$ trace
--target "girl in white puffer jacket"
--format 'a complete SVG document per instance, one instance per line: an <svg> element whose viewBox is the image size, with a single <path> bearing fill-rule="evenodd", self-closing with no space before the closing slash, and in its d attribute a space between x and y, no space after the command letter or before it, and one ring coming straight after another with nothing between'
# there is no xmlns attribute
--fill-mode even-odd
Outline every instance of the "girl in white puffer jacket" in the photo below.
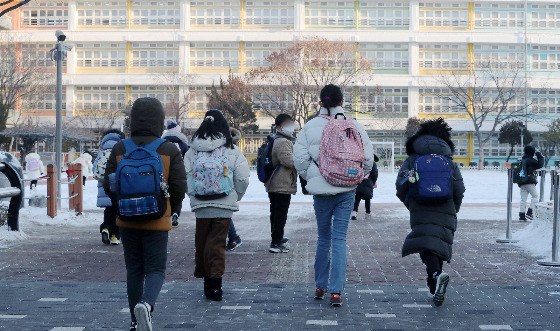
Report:
<svg viewBox="0 0 560 331"><path fill-rule="evenodd" d="M331 305L336 306L342 306L340 295L345 288L347 258L346 257L346 236L355 197L355 187L336 187L328 183L321 174L317 165L319 161L319 153L323 132L329 120L322 117L316 117L307 123L299 134L294 149L294 163L298 173L308 183L305 187L310 194L314 195L314 206L318 229L318 235L315 265L316 299L323 299L327 292L331 292ZM334 117L338 114L344 115L343 104L343 94L341 88L333 84L323 87L320 96L320 114ZM374 156L372 143L363 127L356 122L364 147L364 173L369 173L372 168Z"/></svg>

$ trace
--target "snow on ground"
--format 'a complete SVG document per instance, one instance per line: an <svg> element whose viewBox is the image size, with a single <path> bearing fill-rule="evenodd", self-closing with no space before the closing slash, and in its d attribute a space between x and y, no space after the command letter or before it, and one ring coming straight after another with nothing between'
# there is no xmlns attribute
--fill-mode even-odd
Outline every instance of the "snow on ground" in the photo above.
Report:
<svg viewBox="0 0 560 331"><path fill-rule="evenodd" d="M552 254L552 223L546 223L532 222L523 229L514 233L513 238L519 240L519 242L514 244L532 255L537 257L550 258Z"/></svg>

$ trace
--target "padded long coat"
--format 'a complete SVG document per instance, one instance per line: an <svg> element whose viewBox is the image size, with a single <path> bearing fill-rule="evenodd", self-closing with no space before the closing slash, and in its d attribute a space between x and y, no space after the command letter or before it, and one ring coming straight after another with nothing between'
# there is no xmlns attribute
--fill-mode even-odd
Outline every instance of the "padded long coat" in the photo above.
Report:
<svg viewBox="0 0 560 331"><path fill-rule="evenodd" d="M450 263L452 256L452 247L454 236L457 226L457 214L460 208L465 190L463 179L458 166L452 159L453 143L431 135L415 135L407 140L407 154L410 156L406 159L399 172L396 183L397 195L400 200L404 202L410 213L410 225L412 230L406 238L402 248L402 256L429 251L441 257ZM453 172L453 198L444 203L432 205L419 204L414 198L407 198L409 186L408 177L408 172L413 166L416 157L411 154L425 155L434 154L443 155L450 159Z"/></svg>

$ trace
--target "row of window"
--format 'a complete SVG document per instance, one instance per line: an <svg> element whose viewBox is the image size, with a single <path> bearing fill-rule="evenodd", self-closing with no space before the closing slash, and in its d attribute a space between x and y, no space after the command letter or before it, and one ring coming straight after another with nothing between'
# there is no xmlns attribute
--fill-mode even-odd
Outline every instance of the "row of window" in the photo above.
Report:
<svg viewBox="0 0 560 331"><path fill-rule="evenodd" d="M410 24L409 2L397 2L359 1L356 5L355 1L305 1L304 24L310 28L364 28L407 29ZM452 28L467 29L472 24L474 29L521 28L525 26L525 9L523 3L494 3L484 2L474 4L474 17L470 17L468 3L464 2L452 3L420 3L419 18L420 28ZM190 23L194 26L219 26L236 27L241 24L243 10L244 24L258 26L285 27L290 28L294 27L295 11L293 2L281 1L247 1L243 7L239 1L190 1ZM126 26L129 18L133 26L152 26L179 27L181 19L180 3L175 1L133 1L131 17L127 18L127 3L122 1L78 1L77 6L77 26ZM23 26L66 26L68 22L68 2L53 3L39 1L22 8L21 22ZM529 3L527 22L529 27L536 29L549 29L560 28L560 4L552 3Z"/></svg>

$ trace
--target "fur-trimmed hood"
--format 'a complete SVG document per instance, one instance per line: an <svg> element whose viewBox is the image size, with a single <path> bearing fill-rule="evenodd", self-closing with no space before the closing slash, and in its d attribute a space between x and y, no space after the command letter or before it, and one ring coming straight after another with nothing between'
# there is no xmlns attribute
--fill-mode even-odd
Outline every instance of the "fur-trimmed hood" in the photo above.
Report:
<svg viewBox="0 0 560 331"><path fill-rule="evenodd" d="M222 137L218 139L206 138L205 139L199 138L192 138L190 146L193 150L201 152L209 152L214 150L225 145L226 141L225 137L222 136Z"/></svg>
<svg viewBox="0 0 560 331"><path fill-rule="evenodd" d="M177 131L165 130L162 136L163 139L172 140L176 140L174 139L166 139L169 138L176 138L178 141L175 142L179 142L179 141L188 145L188 140L186 136L182 133Z"/></svg>
<svg viewBox="0 0 560 331"><path fill-rule="evenodd" d="M235 128L231 127L230 129L230 133L232 137L232 140L233 144L237 145L241 139L242 135L241 131Z"/></svg>
<svg viewBox="0 0 560 331"><path fill-rule="evenodd" d="M103 150L108 149L110 149L114 147L114 145L122 140L120 136L116 133L109 133L102 138L101 147Z"/></svg>

